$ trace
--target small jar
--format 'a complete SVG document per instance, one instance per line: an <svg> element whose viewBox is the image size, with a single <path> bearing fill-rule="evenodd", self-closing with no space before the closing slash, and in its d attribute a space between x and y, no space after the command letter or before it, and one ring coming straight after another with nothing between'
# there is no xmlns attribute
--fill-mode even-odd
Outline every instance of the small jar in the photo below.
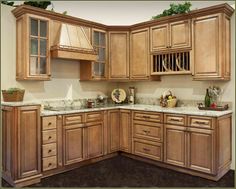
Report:
<svg viewBox="0 0 236 189"><path fill-rule="evenodd" d="M93 101L90 99L88 99L87 104L88 109L89 108L93 108L94 106L94 101Z"/></svg>

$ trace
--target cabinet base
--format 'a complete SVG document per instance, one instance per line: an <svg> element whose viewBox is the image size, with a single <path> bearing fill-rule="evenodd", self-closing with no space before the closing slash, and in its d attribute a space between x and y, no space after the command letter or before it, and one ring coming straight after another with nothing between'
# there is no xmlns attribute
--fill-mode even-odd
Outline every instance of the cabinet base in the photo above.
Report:
<svg viewBox="0 0 236 189"><path fill-rule="evenodd" d="M176 171L189 174L194 176L198 176L204 178L215 181L217 181L221 178L230 170L230 167L231 161L228 165L224 166L224 169L222 169L215 175L208 174L199 172L184 168L175 166L174 165L170 165L163 162L160 162L153 160L142 157L127 153L123 152L122 151L121 155L137 160L141 161L155 165L159 166L160 167L171 169Z"/></svg>

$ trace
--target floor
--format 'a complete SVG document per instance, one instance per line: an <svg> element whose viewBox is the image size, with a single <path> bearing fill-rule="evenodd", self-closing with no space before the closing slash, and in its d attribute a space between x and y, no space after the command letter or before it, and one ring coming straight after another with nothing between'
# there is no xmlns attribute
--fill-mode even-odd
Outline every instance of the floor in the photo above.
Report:
<svg viewBox="0 0 236 189"><path fill-rule="evenodd" d="M30 186L32 187L234 187L234 171L230 171L221 179L217 182L181 173L171 170L159 167L122 156L118 156L113 158L89 165L64 173L56 175L46 178L42 179L40 183ZM2 186L9 186L6 182L2 181Z"/></svg>

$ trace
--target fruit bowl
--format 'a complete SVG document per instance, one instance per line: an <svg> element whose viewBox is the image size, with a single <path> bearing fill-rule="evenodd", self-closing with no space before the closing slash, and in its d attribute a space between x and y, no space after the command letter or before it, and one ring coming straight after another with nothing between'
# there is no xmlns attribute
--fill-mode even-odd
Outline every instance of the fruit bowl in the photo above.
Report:
<svg viewBox="0 0 236 189"><path fill-rule="evenodd" d="M163 108L164 107L172 108L176 106L177 102L176 96L172 95L172 93L169 89L168 91L166 91L162 94L164 95L161 95L160 100L160 104Z"/></svg>
<svg viewBox="0 0 236 189"><path fill-rule="evenodd" d="M176 106L177 102L177 99L176 98L172 98L174 99L167 100L167 106L168 108L172 108Z"/></svg>

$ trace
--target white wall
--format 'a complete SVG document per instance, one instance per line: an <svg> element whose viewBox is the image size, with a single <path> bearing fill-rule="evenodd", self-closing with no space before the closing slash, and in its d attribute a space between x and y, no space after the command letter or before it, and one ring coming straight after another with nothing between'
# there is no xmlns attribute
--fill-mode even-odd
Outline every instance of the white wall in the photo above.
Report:
<svg viewBox="0 0 236 189"><path fill-rule="evenodd" d="M52 60L52 80L43 82L27 81L16 82L15 77L16 53L16 28L15 19L11 12L12 7L1 5L1 83L2 89L16 86L21 87L26 89L25 100L55 99L72 98L85 98L96 97L97 94L109 94L114 87L120 87L127 88L134 85L137 89L137 96L159 97L165 89L171 89L179 99L188 100L200 100L204 98L206 88L211 85L219 85L224 91L222 98L223 101L229 101L233 102L233 130L232 134L233 142L233 160L232 167L234 170L235 164L235 139L234 135L235 131L235 48L235 12L232 17L231 24L231 38L232 46L231 48L232 60L231 68L232 72L230 82L218 82L192 81L192 77L188 75L178 76L163 76L161 82L112 83L110 82L79 82L79 63L75 61ZM170 1L162 2L146 2L142 1L136 2L80 2L65 2L54 1L55 11L62 12L67 10L69 15L71 15L111 25L127 25L148 20L154 15L162 12L162 10L168 8ZM200 8L226 2L233 5L234 1L193 1L193 9Z"/></svg>

